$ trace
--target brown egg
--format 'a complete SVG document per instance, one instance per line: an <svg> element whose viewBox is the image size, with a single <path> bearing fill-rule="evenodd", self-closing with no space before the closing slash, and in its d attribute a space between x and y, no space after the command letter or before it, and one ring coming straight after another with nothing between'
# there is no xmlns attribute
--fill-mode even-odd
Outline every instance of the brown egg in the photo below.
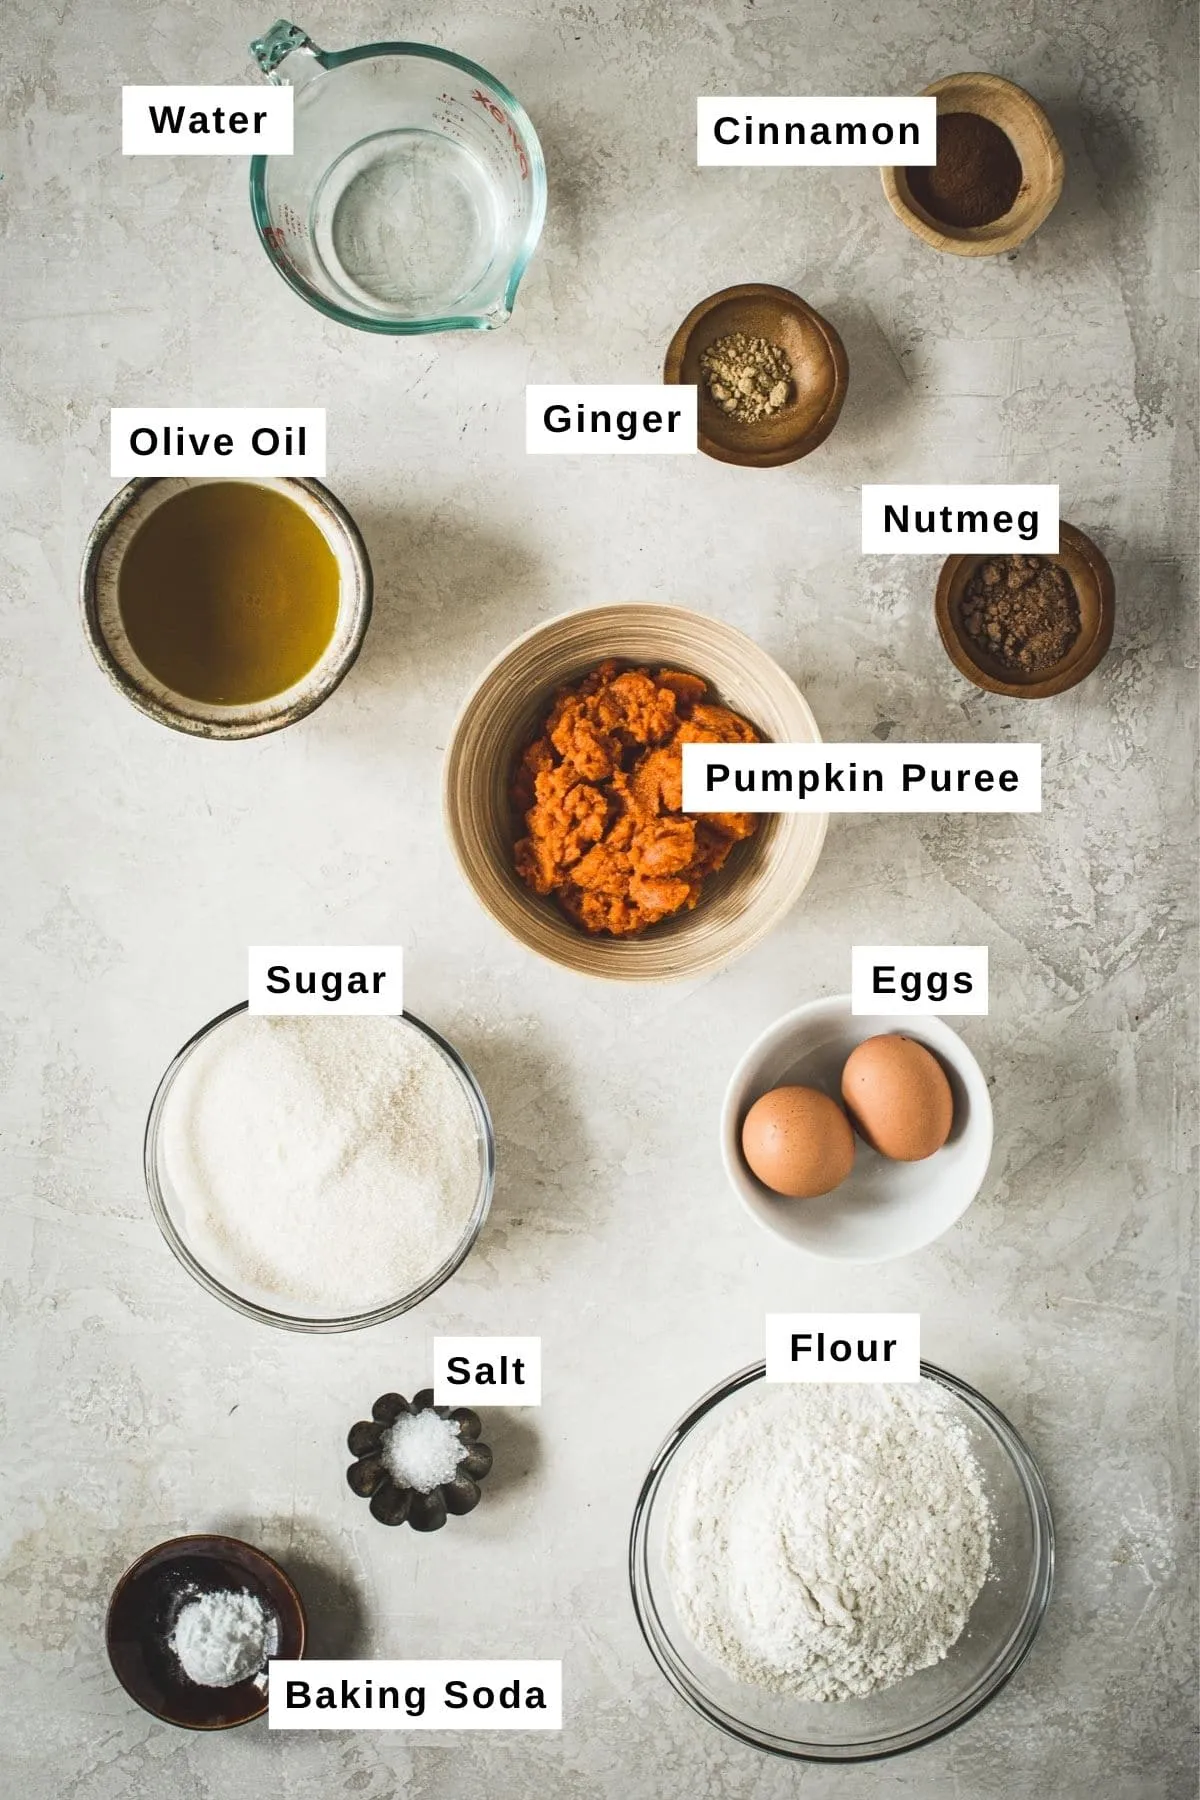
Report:
<svg viewBox="0 0 1200 1800"><path fill-rule="evenodd" d="M916 1161L930 1157L945 1144L953 1123L953 1098L949 1082L940 1062L925 1046L901 1034L883 1034L865 1040L855 1048L843 1069L841 1095L862 1137L879 1153L893 1160Z"/></svg>
<svg viewBox="0 0 1200 1800"><path fill-rule="evenodd" d="M848 1119L834 1100L814 1089L801 1086L782 1086L762 1095L751 1107L742 1126L742 1146L747 1164L758 1179L775 1193L792 1198L813 1198L832 1191L850 1174L855 1154L854 1135Z"/></svg>

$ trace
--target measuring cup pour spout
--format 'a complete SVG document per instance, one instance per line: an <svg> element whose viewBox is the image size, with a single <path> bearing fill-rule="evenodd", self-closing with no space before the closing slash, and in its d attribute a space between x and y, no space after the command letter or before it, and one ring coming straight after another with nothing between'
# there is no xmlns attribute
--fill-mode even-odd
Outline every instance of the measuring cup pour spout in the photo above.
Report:
<svg viewBox="0 0 1200 1800"><path fill-rule="evenodd" d="M303 30L290 22L282 19L276 21L264 35L252 42L250 49L263 75L273 84L299 87L325 67L323 52Z"/></svg>

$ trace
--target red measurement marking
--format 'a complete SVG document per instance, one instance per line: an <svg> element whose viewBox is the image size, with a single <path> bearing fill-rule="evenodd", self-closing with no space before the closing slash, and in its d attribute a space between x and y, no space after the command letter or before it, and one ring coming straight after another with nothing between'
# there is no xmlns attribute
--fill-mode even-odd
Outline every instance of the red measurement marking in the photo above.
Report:
<svg viewBox="0 0 1200 1800"><path fill-rule="evenodd" d="M479 87L472 92L471 98L483 106L495 120L506 128L512 146L517 156L521 177L524 181L529 176L529 164L519 136L504 111L487 95Z"/></svg>

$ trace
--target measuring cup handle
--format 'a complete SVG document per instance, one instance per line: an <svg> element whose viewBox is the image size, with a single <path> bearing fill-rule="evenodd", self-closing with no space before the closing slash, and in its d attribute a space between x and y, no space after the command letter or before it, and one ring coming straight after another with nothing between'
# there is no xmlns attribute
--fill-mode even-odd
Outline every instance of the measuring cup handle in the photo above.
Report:
<svg viewBox="0 0 1200 1800"><path fill-rule="evenodd" d="M273 84L298 86L322 67L323 52L302 29L285 20L277 20L263 36L251 43L250 50L264 76ZM303 53L302 58L285 71L280 67L297 52Z"/></svg>

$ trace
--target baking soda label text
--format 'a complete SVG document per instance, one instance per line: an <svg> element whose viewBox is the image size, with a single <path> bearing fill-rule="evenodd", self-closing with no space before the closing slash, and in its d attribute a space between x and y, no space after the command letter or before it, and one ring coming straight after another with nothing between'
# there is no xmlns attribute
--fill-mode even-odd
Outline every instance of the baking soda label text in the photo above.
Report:
<svg viewBox="0 0 1200 1800"><path fill-rule="evenodd" d="M562 1722L562 1661L472 1661L308 1660L298 1661L272 1660L269 1665L268 1725L273 1729L560 1730Z"/></svg>
<svg viewBox="0 0 1200 1800"><path fill-rule="evenodd" d="M541 1404L542 1346L539 1337L496 1337L435 1337L433 1390L435 1405L454 1406L466 1404L504 1404L510 1406L537 1406Z"/></svg>
<svg viewBox="0 0 1200 1800"><path fill-rule="evenodd" d="M765 1323L766 1380L781 1382L825 1382L834 1383L917 1382L920 1378L920 1314L768 1314Z"/></svg>
<svg viewBox="0 0 1200 1800"><path fill-rule="evenodd" d="M399 1015L403 1010L403 952L400 946L341 947L253 946L248 949L248 996L250 1013L265 1015L325 1015L342 1014Z"/></svg>
<svg viewBox="0 0 1200 1800"><path fill-rule="evenodd" d="M699 166L876 166L894 163L930 166L936 163L936 100L931 97L863 97L707 96L697 98L697 162Z"/></svg>
<svg viewBox="0 0 1200 1800"><path fill-rule="evenodd" d="M1041 746L1035 743L1001 744L960 743L892 744L684 744L682 809L688 813L746 812L751 813L900 812L923 813L1024 813L1041 811Z"/></svg>
<svg viewBox="0 0 1200 1800"><path fill-rule="evenodd" d="M853 1015L905 1014L914 1015L986 1016L988 1009L988 946L853 946L851 956L851 1011Z"/></svg>
<svg viewBox="0 0 1200 1800"><path fill-rule="evenodd" d="M110 474L115 477L145 476L193 476L326 475L326 414L324 408L236 408L117 408L110 414Z"/></svg>
<svg viewBox="0 0 1200 1800"><path fill-rule="evenodd" d="M131 86L122 87L122 152L126 155L289 155L293 153L293 91L291 87L229 86Z"/></svg>
<svg viewBox="0 0 1200 1800"><path fill-rule="evenodd" d="M697 452L697 391L695 386L639 384L603 385L558 384L526 386L526 449L528 454L693 454Z"/></svg>
<svg viewBox="0 0 1200 1800"><path fill-rule="evenodd" d="M995 485L865 485L862 489L862 553L867 554L934 554L965 551L993 553L1054 554L1059 550L1059 487L1051 484Z"/></svg>

